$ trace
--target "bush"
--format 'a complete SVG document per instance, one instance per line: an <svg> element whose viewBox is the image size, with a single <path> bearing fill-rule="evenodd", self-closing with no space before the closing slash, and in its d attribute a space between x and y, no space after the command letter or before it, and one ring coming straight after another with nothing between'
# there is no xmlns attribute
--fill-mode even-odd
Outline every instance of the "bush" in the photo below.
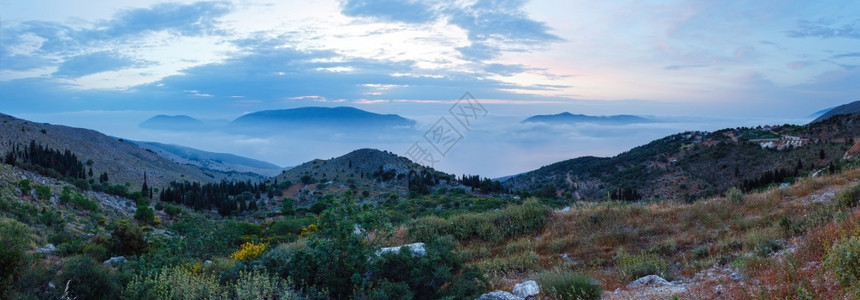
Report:
<svg viewBox="0 0 860 300"><path fill-rule="evenodd" d="M533 200L527 202L522 205L510 206L498 211L489 212L480 214L465 214L454 216L450 220L452 234L459 240L465 240L473 237L477 237L489 242L498 243L510 238L522 235L535 233L541 231L545 225L550 210L542 205L538 202Z"/></svg>
<svg viewBox="0 0 860 300"><path fill-rule="evenodd" d="M19 180L18 186L22 191L25 195L29 193L31 189L32 189L31 184L29 179L24 179L20 181Z"/></svg>
<svg viewBox="0 0 860 300"><path fill-rule="evenodd" d="M744 199L744 195L742 191L737 187L733 187L731 188L725 192L725 195L726 199L734 203L738 204L742 203Z"/></svg>
<svg viewBox="0 0 860 300"><path fill-rule="evenodd" d="M48 200L51 196L51 192L50 187L46 186L37 186L36 189L36 193L39 200Z"/></svg>
<svg viewBox="0 0 860 300"><path fill-rule="evenodd" d="M554 299L568 299L583 300L600 299L602 292L602 286L595 280L570 271L549 271L539 275L537 280L543 292Z"/></svg>
<svg viewBox="0 0 860 300"><path fill-rule="evenodd" d="M16 280L23 269L25 253L28 244L27 237L29 230L27 226L11 219L7 221L0 219L0 298L7 299L11 296L9 289Z"/></svg>
<svg viewBox="0 0 860 300"><path fill-rule="evenodd" d="M856 236L851 236L835 243L827 252L823 259L824 261L824 269L831 271L845 288L851 290L855 297L860 297L860 265L857 264L860 262L860 237Z"/></svg>
<svg viewBox="0 0 860 300"><path fill-rule="evenodd" d="M449 229L450 223L446 220L442 218L434 216L426 216L414 220L407 225L409 235L414 238L429 239L434 239L441 236L449 234Z"/></svg>
<svg viewBox="0 0 860 300"><path fill-rule="evenodd" d="M155 214L154 210L149 207L145 205L137 205L137 208L134 217L135 220L148 224L152 224L155 218Z"/></svg>
<svg viewBox="0 0 860 300"><path fill-rule="evenodd" d="M846 208L852 208L856 206L860 203L860 185L858 185L853 187L845 189L841 191L836 195L835 200L837 204L841 207Z"/></svg>
<svg viewBox="0 0 860 300"><path fill-rule="evenodd" d="M64 261L63 272L58 276L59 282L54 283L57 287L64 287L68 282L68 294L74 299L117 299L120 295L120 287L118 278L109 268L94 260L91 257L83 255L77 255L68 258Z"/></svg>
<svg viewBox="0 0 860 300"><path fill-rule="evenodd" d="M111 234L112 251L116 254L127 255L136 255L144 252L147 247L146 241L144 239L143 232L138 226L127 220L121 220L114 224L114 228Z"/></svg>
<svg viewBox="0 0 860 300"><path fill-rule="evenodd" d="M169 216L171 217L175 217L181 214L181 209L178 207L170 204L166 204L164 208L164 212Z"/></svg>
<svg viewBox="0 0 860 300"><path fill-rule="evenodd" d="M270 228L271 234L276 235L287 235L289 234L298 235L302 233L302 228L312 224L313 222L313 218L295 218L287 217L273 223Z"/></svg>
<svg viewBox="0 0 860 300"><path fill-rule="evenodd" d="M235 260L240 261L246 261L255 259L261 255L266 251L266 244L255 244L248 242L242 244L240 249L234 252L230 257Z"/></svg>
<svg viewBox="0 0 860 300"><path fill-rule="evenodd" d="M249 300L264 299L294 299L299 298L290 291L290 285L288 281L279 278L273 277L269 275L258 271L252 272L241 272L239 278L235 284L230 286L232 299L245 299Z"/></svg>
<svg viewBox="0 0 860 300"><path fill-rule="evenodd" d="M198 274L184 268L178 267L163 268L159 273L149 276L136 276L131 279L127 285L125 291L124 296L129 299L228 299L227 293L222 289L214 275Z"/></svg>
<svg viewBox="0 0 860 300"><path fill-rule="evenodd" d="M387 290L398 296L407 296L401 290L402 284L406 285L415 299L475 299L489 287L483 276L477 268L464 265L463 260L452 252L455 242L450 236L434 240L425 246L427 253L421 257L415 257L408 247L402 247L397 253L391 252L381 254L371 267L372 280L380 285L372 294L378 293L380 289Z"/></svg>
<svg viewBox="0 0 860 300"><path fill-rule="evenodd" d="M82 191L85 191L90 189L90 185L88 181L84 179L75 179L73 183L74 185L75 186Z"/></svg>
<svg viewBox="0 0 860 300"><path fill-rule="evenodd" d="M631 281L648 275L657 275L667 280L671 280L668 265L664 260L655 254L647 253L641 253L638 255L620 254L618 261L618 268L625 278Z"/></svg>

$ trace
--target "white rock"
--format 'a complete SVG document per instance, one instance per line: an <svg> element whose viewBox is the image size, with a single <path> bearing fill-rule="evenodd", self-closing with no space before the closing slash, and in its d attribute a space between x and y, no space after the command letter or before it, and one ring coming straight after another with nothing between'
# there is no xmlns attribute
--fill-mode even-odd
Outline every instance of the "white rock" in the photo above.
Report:
<svg viewBox="0 0 860 300"><path fill-rule="evenodd" d="M529 299L534 296L540 293L540 289L538 284L534 280L530 280L519 284L516 284L513 290L513 294L517 296L522 298Z"/></svg>
<svg viewBox="0 0 860 300"><path fill-rule="evenodd" d="M628 287L633 288L652 285L660 286L669 285L673 285L661 277L656 275L648 275L635 280L628 285Z"/></svg>
<svg viewBox="0 0 860 300"><path fill-rule="evenodd" d="M495 291L493 292L481 295L479 299L482 300L523 300L523 298L515 295L511 293L504 291Z"/></svg>
<svg viewBox="0 0 860 300"><path fill-rule="evenodd" d="M393 247L381 248L377 253L377 255L382 255L380 254L391 252L395 253L399 253L401 247L408 247L414 255L420 257L426 255L426 249L424 243L419 242L417 243L407 244L405 245Z"/></svg>
<svg viewBox="0 0 860 300"><path fill-rule="evenodd" d="M37 248L36 251L38 253L52 253L56 250L54 245L50 243L43 248Z"/></svg>
<svg viewBox="0 0 860 300"><path fill-rule="evenodd" d="M123 256L119 256L117 257L112 257L107 260L104 261L103 264L108 265L115 265L124 263L127 261L125 257Z"/></svg>

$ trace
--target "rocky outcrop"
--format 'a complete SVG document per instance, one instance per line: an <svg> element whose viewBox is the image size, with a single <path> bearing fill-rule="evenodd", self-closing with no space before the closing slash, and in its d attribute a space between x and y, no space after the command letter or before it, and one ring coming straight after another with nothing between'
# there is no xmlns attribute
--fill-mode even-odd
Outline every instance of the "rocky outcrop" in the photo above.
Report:
<svg viewBox="0 0 860 300"><path fill-rule="evenodd" d="M528 300L535 299L540 292L540 288L536 281L531 280L514 285L513 293L498 290L490 293L484 294L478 299L483 300Z"/></svg>
<svg viewBox="0 0 860 300"><path fill-rule="evenodd" d="M409 248L414 256L419 257L426 255L426 249L424 243L419 242L417 243L408 244L400 246L383 248L380 249L377 254L380 255L384 253L399 253L401 247L405 247Z"/></svg>
<svg viewBox="0 0 860 300"><path fill-rule="evenodd" d="M519 297L526 299L533 299L536 295L540 293L540 289L538 284L535 281L531 280L518 284L516 284L513 290L513 294Z"/></svg>
<svg viewBox="0 0 860 300"><path fill-rule="evenodd" d="M523 298L517 296L509 292L503 291L495 291L490 293L484 294L478 299L483 300L523 300Z"/></svg>

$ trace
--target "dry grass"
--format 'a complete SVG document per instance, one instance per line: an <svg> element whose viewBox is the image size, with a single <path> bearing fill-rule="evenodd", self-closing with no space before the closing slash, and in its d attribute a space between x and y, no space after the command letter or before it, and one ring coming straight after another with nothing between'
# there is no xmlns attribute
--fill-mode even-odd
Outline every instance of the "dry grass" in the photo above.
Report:
<svg viewBox="0 0 860 300"><path fill-rule="evenodd" d="M692 203L650 203L634 204L614 202L594 203L576 203L568 213L552 213L540 234L494 243L465 241L457 251L465 256L469 264L477 265L487 271L497 288L506 288L510 283L534 278L535 274L559 268L566 268L598 280L606 290L624 289L630 281L619 268L619 259L626 253L647 255L663 260L674 275L691 278L697 273L717 265L735 268L747 277L744 284L705 280L689 288L688 295L713 298L718 291L722 297L775 299L780 298L845 298L842 287L821 268L821 258L829 245L857 227L860 213L841 210L831 201L812 201L827 193L834 193L854 185L860 177L860 168L837 175L802 179L789 187L744 195L742 202L733 202L721 196ZM753 284L757 279L761 284L761 290Z"/></svg>

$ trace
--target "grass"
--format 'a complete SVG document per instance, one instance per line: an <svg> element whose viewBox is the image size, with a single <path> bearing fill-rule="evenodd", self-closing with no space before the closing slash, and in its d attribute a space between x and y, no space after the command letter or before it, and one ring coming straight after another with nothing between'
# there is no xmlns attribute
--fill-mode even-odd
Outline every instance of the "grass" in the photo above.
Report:
<svg viewBox="0 0 860 300"><path fill-rule="evenodd" d="M787 188L776 188L747 194L730 192L724 197L715 197L694 202L666 201L645 203L601 202L576 202L570 212L549 214L542 229L501 239L483 239L477 234L463 237L457 251L472 265L478 266L490 276L495 289L507 289L511 282L518 282L554 272L562 265L574 272L597 279L605 290L624 289L634 277L655 274L670 280L673 276L694 277L696 273L715 266L731 267L748 277L745 287L733 282L723 287L726 292L739 298L802 298L809 295L826 298L843 297L848 291L836 279L834 271L822 270L822 259L830 246L845 236L846 228L855 228L858 218L852 209L857 205L839 199L853 199L856 180L860 180L860 168L835 175L802 178ZM468 218L482 219L481 215L446 218L450 227L471 227L480 222ZM713 289L690 289L691 294L712 295ZM442 224L439 219L425 219L425 224ZM760 281L763 288L752 287L755 280ZM839 196L827 198L829 192ZM702 283L716 285L724 283Z"/></svg>
<svg viewBox="0 0 860 300"><path fill-rule="evenodd" d="M596 280L568 270L553 270L544 272L538 275L537 281L542 290L546 295L555 299L566 299L585 300L600 299L602 292L602 287Z"/></svg>

